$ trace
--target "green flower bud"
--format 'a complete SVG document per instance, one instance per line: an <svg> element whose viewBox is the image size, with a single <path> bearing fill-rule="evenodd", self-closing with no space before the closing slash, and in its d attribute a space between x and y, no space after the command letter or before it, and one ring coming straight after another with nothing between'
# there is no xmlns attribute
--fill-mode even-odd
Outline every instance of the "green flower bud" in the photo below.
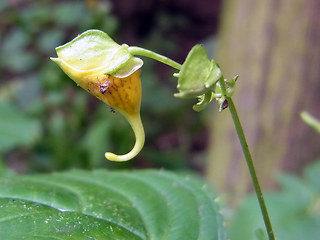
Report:
<svg viewBox="0 0 320 240"><path fill-rule="evenodd" d="M203 46L199 45L195 45L191 50L181 68L180 72L173 76L178 77L178 83L177 87L180 92L173 95L176 97L181 98L198 98L198 102L193 108L194 110L199 111L203 110L213 98L213 92L215 85L222 76L221 70L214 60L209 60L208 55L206 51Z"/></svg>

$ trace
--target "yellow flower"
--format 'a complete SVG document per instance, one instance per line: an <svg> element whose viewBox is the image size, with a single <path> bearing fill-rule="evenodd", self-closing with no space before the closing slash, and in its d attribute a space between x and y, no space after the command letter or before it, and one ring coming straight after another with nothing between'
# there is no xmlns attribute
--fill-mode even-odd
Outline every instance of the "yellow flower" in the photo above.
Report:
<svg viewBox="0 0 320 240"><path fill-rule="evenodd" d="M50 58L60 66L65 73L81 87L102 101L121 113L129 122L132 127L136 137L136 142L132 150L128 153L124 155L117 155L112 153L106 152L105 157L112 161L126 161L131 159L137 155L143 147L145 139L144 131L140 116L141 90L141 85L139 69L143 64L142 60L131 55L128 51L128 45L119 45L112 40L107 34L98 30L89 30L80 35L67 44L56 48L58 58Z"/></svg>

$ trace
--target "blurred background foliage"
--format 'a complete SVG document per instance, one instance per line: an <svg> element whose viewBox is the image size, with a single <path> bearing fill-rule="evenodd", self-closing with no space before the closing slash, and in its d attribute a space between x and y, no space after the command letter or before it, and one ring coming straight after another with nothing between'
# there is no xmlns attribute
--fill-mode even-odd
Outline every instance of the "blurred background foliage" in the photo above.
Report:
<svg viewBox="0 0 320 240"><path fill-rule="evenodd" d="M208 136L205 124L205 115L194 113L191 108L193 102L183 101L173 98L176 83L172 78L173 69L146 58L142 73L143 94L141 114L147 136L145 148L134 161L121 164L110 163L104 157L104 152L125 153L130 150L134 142L134 137L130 126L119 114L111 112L107 107L75 85L48 57L56 55L54 48L69 41L78 34L88 29L96 28L106 32L117 42L148 48L182 62L190 48L199 41L204 42L212 37L216 30L219 6L218 0L213 11L207 8L210 1L195 4L178 1L62 1L6 0L0 2L0 101L0 155L7 166L20 173L29 172L44 172L74 168L92 169L96 167L129 168L162 167L172 169L191 168L201 172L204 166L203 155L207 144Z"/></svg>

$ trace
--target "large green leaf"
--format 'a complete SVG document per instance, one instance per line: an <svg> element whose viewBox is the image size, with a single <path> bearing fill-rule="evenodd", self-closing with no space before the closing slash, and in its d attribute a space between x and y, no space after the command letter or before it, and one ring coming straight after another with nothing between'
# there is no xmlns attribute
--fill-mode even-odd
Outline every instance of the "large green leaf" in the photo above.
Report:
<svg viewBox="0 0 320 240"><path fill-rule="evenodd" d="M202 240L226 239L221 218L214 201L215 195L204 183L193 176L177 175L170 172L149 170L128 172L124 171L113 172L102 170L97 170L92 172L76 170L68 172L45 175L17 176L0 179L0 239L120 239L132 240L137 239L165 240L194 239Z"/></svg>

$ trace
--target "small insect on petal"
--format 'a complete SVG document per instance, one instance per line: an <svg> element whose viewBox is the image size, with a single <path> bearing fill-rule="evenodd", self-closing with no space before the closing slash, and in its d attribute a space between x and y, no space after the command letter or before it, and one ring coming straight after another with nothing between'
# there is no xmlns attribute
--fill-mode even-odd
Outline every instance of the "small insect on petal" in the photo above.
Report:
<svg viewBox="0 0 320 240"><path fill-rule="evenodd" d="M111 85L111 81L107 80L105 83L101 83L100 86L100 88L99 89L102 94L103 94L108 91L110 93L108 90L109 89Z"/></svg>

